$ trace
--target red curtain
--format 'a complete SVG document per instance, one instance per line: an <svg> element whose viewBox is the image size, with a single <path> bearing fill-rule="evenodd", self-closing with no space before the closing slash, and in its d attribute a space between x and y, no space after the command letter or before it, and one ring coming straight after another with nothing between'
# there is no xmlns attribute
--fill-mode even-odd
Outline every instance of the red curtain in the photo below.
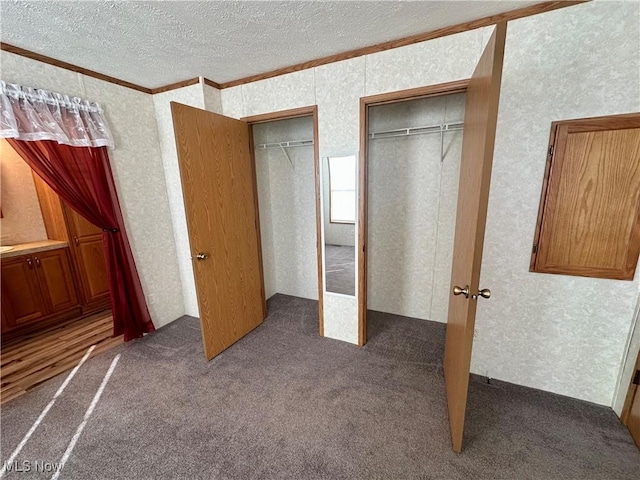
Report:
<svg viewBox="0 0 640 480"><path fill-rule="evenodd" d="M146 333L154 330L126 234L106 147L74 147L47 140L37 141L23 141L12 139L7 139L12 146L39 176L75 211L103 230L103 239L110 289L114 329L114 335L124 334L125 341L140 337Z"/></svg>

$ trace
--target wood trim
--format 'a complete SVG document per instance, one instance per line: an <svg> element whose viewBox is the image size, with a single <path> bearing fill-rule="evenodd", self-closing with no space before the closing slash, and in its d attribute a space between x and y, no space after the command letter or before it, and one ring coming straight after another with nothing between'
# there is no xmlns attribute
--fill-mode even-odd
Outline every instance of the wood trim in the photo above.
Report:
<svg viewBox="0 0 640 480"><path fill-rule="evenodd" d="M8 52L58 67L111 83L149 94L153 93L151 89L129 82L85 68L66 62L6 43L0 41L0 49Z"/></svg>
<svg viewBox="0 0 640 480"><path fill-rule="evenodd" d="M592 0L572 0L570 1L549 1L487 17L410 36L374 45L323 57L267 72L250 76L227 82L220 83L204 78L204 83L219 90L279 76L315 67L405 46L496 24L503 21L509 21L587 2ZM15 54L95 78L149 94L155 94L199 83L191 79L156 88L148 88L91 70L16 46L0 42L0 49Z"/></svg>
<svg viewBox="0 0 640 480"><path fill-rule="evenodd" d="M314 160L315 174L316 218L316 242L318 270L318 288L319 332L319 336L324 336L323 295L323 266L322 251L321 247L322 243L321 218L320 190L321 186L320 181L320 167L319 144L318 119L318 110L317 105L309 106L257 115L242 118L241 120L247 122L250 126L257 124L309 116L313 117ZM257 180L255 176L255 153L253 147L253 130L250 135L254 169L254 185L256 189L256 203L257 201Z"/></svg>
<svg viewBox="0 0 640 480"><path fill-rule="evenodd" d="M198 77L185 80L160 87L150 89L150 93L153 95L160 93L193 85L200 83L200 78Z"/></svg>
<svg viewBox="0 0 640 480"><path fill-rule="evenodd" d="M254 145L253 130L250 124L248 125L249 131L249 144L251 160L251 168L254 199L254 206L256 214L255 220L256 224L255 226L257 235L258 247L259 270L261 282L261 291L262 301L263 319L267 318L268 310L267 312L266 296L262 250L261 228L259 202L258 195L256 162Z"/></svg>
<svg viewBox="0 0 640 480"><path fill-rule="evenodd" d="M314 116L317 112L317 105L309 106L279 111L245 117L240 119L251 124L256 124L288 119L299 118L297 117Z"/></svg>
<svg viewBox="0 0 640 480"><path fill-rule="evenodd" d="M360 99L360 153L358 177L358 217L357 221L358 235L358 308L358 344L360 347L364 346L367 340L367 258L366 256L368 224L367 220L368 210L368 105L367 98L365 97Z"/></svg>
<svg viewBox="0 0 640 480"><path fill-rule="evenodd" d="M386 104L465 92L469 83L469 78L456 81L404 90L369 96L360 98L360 153L358 177L359 184L358 199L358 345L363 347L367 340L367 243L368 231L367 227L368 209L368 113L369 107Z"/></svg>
<svg viewBox="0 0 640 480"><path fill-rule="evenodd" d="M221 88L220 84L207 78L203 78L205 84L209 86L220 90Z"/></svg>
<svg viewBox="0 0 640 480"><path fill-rule="evenodd" d="M634 376L636 371L640 369L640 350L633 370L629 383L629 387L626 395L625 400L621 414L620 419L623 424L627 425L628 421L635 395L639 394L638 386L633 383Z"/></svg>
<svg viewBox="0 0 640 480"><path fill-rule="evenodd" d="M324 320L323 295L324 291L323 278L324 277L323 270L324 269L322 251L322 225L321 190L322 186L320 180L320 175L321 161L319 151L318 108L314 105L313 109L314 139L314 153L316 201L316 243L318 270L318 295L319 301L318 305L319 313L319 335L324 338Z"/></svg>
<svg viewBox="0 0 640 480"><path fill-rule="evenodd" d="M404 101L416 100L421 98L460 93L465 93L469 82L469 78L455 81L403 90L362 97L360 101L364 101L367 107L399 102Z"/></svg>
<svg viewBox="0 0 640 480"><path fill-rule="evenodd" d="M539 203L539 206L531 253L530 266L529 271L534 273L537 256L537 247L539 243L542 221L544 216L543 213L546 207L547 192L549 179L551 174L553 164L552 159L552 155L550 154L551 148L555 148L556 129L553 123L552 124L547 152L547 156L543 181Z"/></svg>
<svg viewBox="0 0 640 480"><path fill-rule="evenodd" d="M0 42L0 49L8 52L34 60L78 73L111 83L136 90L148 94L156 94L196 84L200 82L200 78L196 77L156 88L149 88L129 82L66 62L16 46L2 42ZM217 89L221 89L220 84L204 77L204 83Z"/></svg>
<svg viewBox="0 0 640 480"><path fill-rule="evenodd" d="M374 45L316 59L267 72L250 76L236 80L221 83L219 88L223 89L254 82L324 65L405 46L467 31L542 13L587 2L588 0L578 0L576 1L549 1L487 17L410 36Z"/></svg>
<svg viewBox="0 0 640 480"><path fill-rule="evenodd" d="M193 85L200 83L200 77L197 77L185 80L160 87L155 88L151 89L151 94L161 93ZM220 89L220 85L212 80L203 77L203 83L213 88Z"/></svg>

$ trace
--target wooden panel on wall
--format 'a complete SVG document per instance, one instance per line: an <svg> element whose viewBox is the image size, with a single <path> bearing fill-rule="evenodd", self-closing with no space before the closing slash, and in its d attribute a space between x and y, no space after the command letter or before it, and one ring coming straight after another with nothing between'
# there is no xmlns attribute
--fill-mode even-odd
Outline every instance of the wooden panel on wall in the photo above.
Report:
<svg viewBox="0 0 640 480"><path fill-rule="evenodd" d="M551 140L530 271L627 280L633 279L640 250L640 113L557 122L552 123Z"/></svg>
<svg viewBox="0 0 640 480"><path fill-rule="evenodd" d="M36 173L32 171L34 183L39 201L44 223L48 238L52 240L69 241L61 202L59 197Z"/></svg>

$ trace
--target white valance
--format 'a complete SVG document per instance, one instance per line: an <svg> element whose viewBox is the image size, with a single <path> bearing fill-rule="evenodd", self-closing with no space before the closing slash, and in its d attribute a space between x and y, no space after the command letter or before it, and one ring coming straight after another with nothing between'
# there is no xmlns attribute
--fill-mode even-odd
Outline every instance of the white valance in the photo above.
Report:
<svg viewBox="0 0 640 480"><path fill-rule="evenodd" d="M113 138L105 118L99 104L61 94L8 83L2 80L0 90L0 137L17 139L26 141L45 140L53 140L66 145L85 147L114 146Z"/></svg>

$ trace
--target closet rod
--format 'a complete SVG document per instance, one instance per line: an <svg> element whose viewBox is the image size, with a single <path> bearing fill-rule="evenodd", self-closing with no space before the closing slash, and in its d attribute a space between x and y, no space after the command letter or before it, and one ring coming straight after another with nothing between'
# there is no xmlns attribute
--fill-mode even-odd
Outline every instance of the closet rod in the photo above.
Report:
<svg viewBox="0 0 640 480"><path fill-rule="evenodd" d="M259 144L254 147L258 150L261 150L273 148L290 148L308 146L312 146L315 142L312 140L301 140L299 141L294 141L280 142Z"/></svg>
<svg viewBox="0 0 640 480"><path fill-rule="evenodd" d="M458 122L454 123L450 123L428 126L414 127L369 133L369 138L384 138L406 136L426 134L437 133L443 133L453 131L458 131L463 129L464 123L462 122Z"/></svg>

